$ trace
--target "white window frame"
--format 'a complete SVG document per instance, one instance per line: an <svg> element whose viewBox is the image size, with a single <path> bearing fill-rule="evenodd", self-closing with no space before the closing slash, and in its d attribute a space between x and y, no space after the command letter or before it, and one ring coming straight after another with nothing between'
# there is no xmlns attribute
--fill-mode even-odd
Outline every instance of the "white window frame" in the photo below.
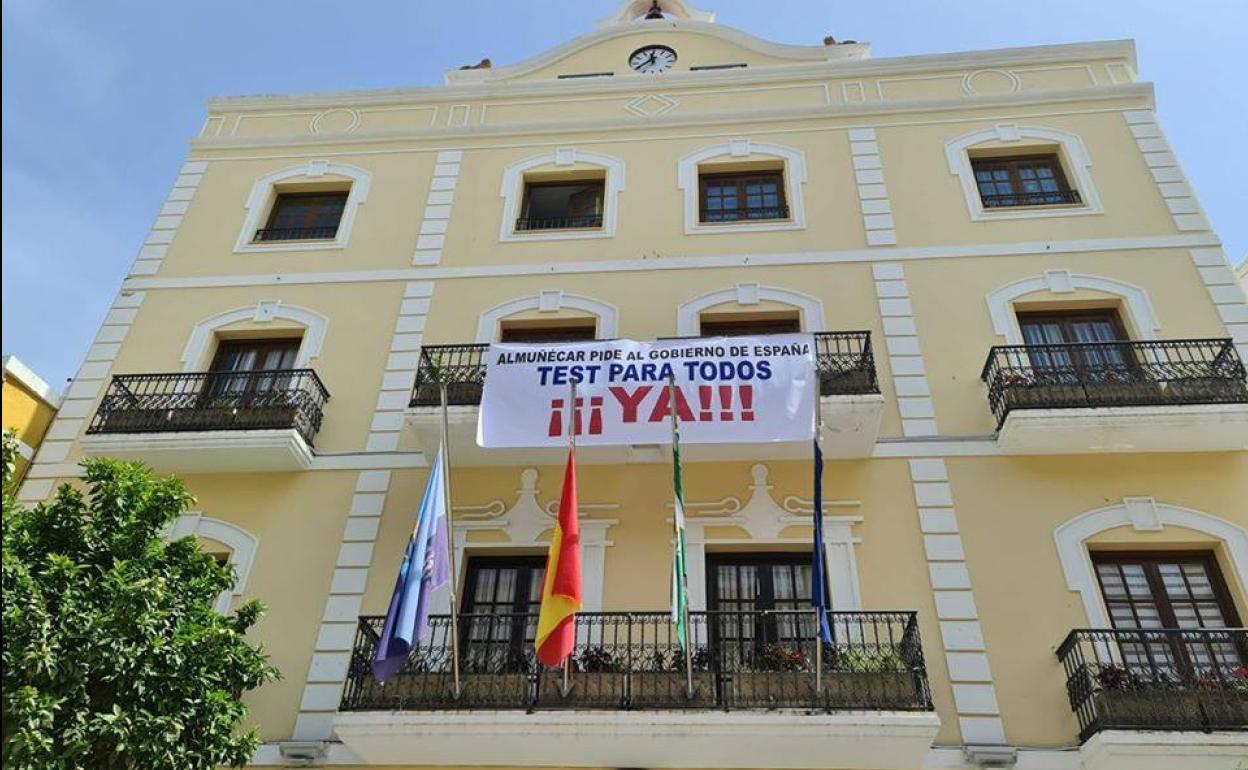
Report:
<svg viewBox="0 0 1248 770"><path fill-rule="evenodd" d="M826 323L822 302L817 298L798 292L778 287L764 286L757 283L739 283L733 287L707 293L691 299L678 306L676 324L678 336L697 336L701 334L700 323L703 312L716 306L732 303L744 307L754 307L765 301L786 305L798 310L803 332L824 332Z"/></svg>
<svg viewBox="0 0 1248 770"><path fill-rule="evenodd" d="M243 225L235 244L234 253L258 253L337 250L347 247L358 207L367 200L372 178L370 172L355 166L321 160L314 160L302 165L289 167L272 172L256 180L247 198ZM254 234L269 215L277 198L279 184L332 182L347 179L350 186L335 238L304 241L288 241L254 242Z"/></svg>
<svg viewBox="0 0 1248 770"><path fill-rule="evenodd" d="M192 535L220 542L230 549L227 563L234 569L236 579L233 587L221 593L214 604L215 611L221 615L228 614L232 598L243 594L259 545L259 538L237 525L225 521L203 516L200 512L189 511L181 515L170 527L166 534L166 539L172 542Z"/></svg>
<svg viewBox="0 0 1248 770"><path fill-rule="evenodd" d="M499 193L503 200L502 217L499 233L499 242L551 241L609 238L616 236L619 193L625 189L625 166L623 161L615 157L564 146L553 152L526 158L509 164L504 170ZM554 170L564 169L577 164L595 166L603 169L605 174L604 185L603 222L601 228L582 228L562 230L515 231L515 223L523 202L526 172L549 167Z"/></svg>
<svg viewBox="0 0 1248 770"><path fill-rule="evenodd" d="M258 324L267 324L279 319L293 322L304 328L293 369L309 368L311 360L319 356L329 323L329 318L315 311L292 305L284 305L278 300L262 300L253 307L242 307L216 314L198 322L193 328L182 353L183 372L197 372L209 362L210 348L216 340L216 331L232 324L249 321Z"/></svg>
<svg viewBox="0 0 1248 770"><path fill-rule="evenodd" d="M1090 173L1091 159L1081 138L1075 134L1049 128L1003 123L990 128L963 135L946 143L945 150L950 172L958 177L972 221L991 221L1096 215L1103 214L1103 207ZM1057 145L1059 158L1071 187L1079 193L1082 203L1056 206L1014 207L995 209L984 209L975 179L971 155L973 148L991 142L998 142L1008 145L1017 145L1020 154L1027 154L1029 144Z"/></svg>
<svg viewBox="0 0 1248 770"><path fill-rule="evenodd" d="M682 156L678 163L678 186L683 193L684 230L687 235L704 234L805 230L803 192L807 176L804 152L793 148L742 138L697 150ZM743 162L778 159L782 161L786 200L790 215L788 219L735 222L701 223L700 218L700 166L720 158L729 158Z"/></svg>
<svg viewBox="0 0 1248 770"><path fill-rule="evenodd" d="M489 343L498 341L502 320L524 312L555 313L561 310L575 310L584 312L596 318L596 335L598 339L612 339L618 337L618 325L619 311L614 305L586 296L565 293L557 289L546 289L535 294L511 299L480 313L475 342L480 343Z"/></svg>
<svg viewBox="0 0 1248 770"><path fill-rule="evenodd" d="M1016 280L987 294L986 300L995 333L1004 337L1007 345L1021 345L1025 343L1015 309L1015 302L1022 298L1047 292L1054 299L1061 299L1066 295L1081 290L1095 291L1119 298L1139 339L1147 341L1155 339L1160 325L1147 292L1140 287L1108 277L1077 274L1064 270L1050 270L1041 275Z"/></svg>

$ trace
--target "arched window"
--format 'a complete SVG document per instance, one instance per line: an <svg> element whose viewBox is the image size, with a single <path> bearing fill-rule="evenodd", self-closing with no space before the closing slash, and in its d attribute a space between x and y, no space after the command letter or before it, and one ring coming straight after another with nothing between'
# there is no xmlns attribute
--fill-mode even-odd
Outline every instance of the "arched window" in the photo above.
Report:
<svg viewBox="0 0 1248 770"><path fill-rule="evenodd" d="M686 234L701 234L750 231L796 230L805 228L803 195L806 173L804 154L797 150L779 145L743 139L735 139L725 143L704 148L683 156L678 163L678 185L683 194L684 224Z"/></svg>
<svg viewBox="0 0 1248 770"><path fill-rule="evenodd" d="M624 162L616 158L574 148L560 148L555 151L514 162L505 168L500 190L504 202L499 241L559 240L613 237L616 230L619 193L625 189Z"/></svg>
<svg viewBox="0 0 1248 770"><path fill-rule="evenodd" d="M268 173L255 182L245 204L246 215L234 249L235 253L338 249L347 245L358 207L367 200L372 175L360 167L318 160Z"/></svg>

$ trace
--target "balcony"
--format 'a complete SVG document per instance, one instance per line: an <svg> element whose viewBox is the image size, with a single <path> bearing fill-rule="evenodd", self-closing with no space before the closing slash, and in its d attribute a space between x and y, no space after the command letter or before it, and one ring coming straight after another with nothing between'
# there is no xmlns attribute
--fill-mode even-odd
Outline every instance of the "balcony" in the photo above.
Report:
<svg viewBox="0 0 1248 770"><path fill-rule="evenodd" d="M981 194L980 198L985 209L991 209L1036 206L1081 205L1083 201L1078 191L1074 190L1064 191L1026 192L999 194Z"/></svg>
<svg viewBox="0 0 1248 770"><path fill-rule="evenodd" d="M551 230L570 229L602 228L603 218L602 214L587 215L557 218L541 218L525 217L517 218L514 229L518 232Z"/></svg>
<svg viewBox="0 0 1248 770"><path fill-rule="evenodd" d="M607 612L578 614L569 686L565 689L560 670L543 668L532 656L537 614L460 616L459 623L461 690L455 695L451 670L450 616L432 616L429 631L400 674L382 687L372 678L371 665L383 618L361 617L335 730L347 746L368 763L397 762L417 745L427 763L542 765L582 764L591 755L598 766L679 767L768 767L782 751L794 767L825 765L830 751L844 767L918 767L938 726L932 707L915 612L833 612L834 645L815 645L812 611L764 612L694 612L690 616L692 692L688 691L685 661L668 612ZM569 743L539 740L534 730L573 726L577 736ZM462 731L478 736L470 742L454 737Z"/></svg>
<svg viewBox="0 0 1248 770"><path fill-rule="evenodd" d="M1248 449L1248 387L1244 367L1230 339L997 346L991 350L981 376L987 386L990 407L997 420L997 443L1006 454L1043 454L1088 452L1231 451Z"/></svg>
<svg viewBox="0 0 1248 770"><path fill-rule="evenodd" d="M337 237L338 225L324 227L288 228L266 228L257 230L253 238L253 242L291 241L304 240L331 240Z"/></svg>
<svg viewBox="0 0 1248 770"><path fill-rule="evenodd" d="M1248 629L1075 630L1066 638L1056 652L1066 674L1066 691L1078 722L1086 767L1096 770L1182 766L1194 770L1207 767L1231 767L1230 759L1248 755L1248 688ZM1190 746L1179 736L1160 739L1156 731L1197 732ZM1217 737L1207 733L1236 730L1242 734Z"/></svg>
<svg viewBox="0 0 1248 770"><path fill-rule="evenodd" d="M705 224L725 222L742 222L776 220L787 220L790 216L789 206L777 206L775 207L753 207L733 209L715 208L704 208L700 210L700 223Z"/></svg>
<svg viewBox="0 0 1248 770"><path fill-rule="evenodd" d="M313 370L291 370L123 375L114 376L88 428L82 447L87 454L143 461L159 472L195 473L302 470L310 466L313 440L320 427L324 406L330 395Z"/></svg>
<svg viewBox="0 0 1248 770"><path fill-rule="evenodd" d="M484 449L476 445L475 435L486 370L487 343L423 346L407 415L422 449L432 451L440 444L440 381L447 384L451 440L457 464L479 466L562 462L563 449ZM883 409L869 332L815 332L816 364L819 379L824 430L824 453L827 458L857 458L870 456L877 437ZM694 461L785 459L809 459L808 445L773 443L748 445L692 444L682 447L682 457ZM666 446L598 447L578 447L578 460L587 464L670 462Z"/></svg>

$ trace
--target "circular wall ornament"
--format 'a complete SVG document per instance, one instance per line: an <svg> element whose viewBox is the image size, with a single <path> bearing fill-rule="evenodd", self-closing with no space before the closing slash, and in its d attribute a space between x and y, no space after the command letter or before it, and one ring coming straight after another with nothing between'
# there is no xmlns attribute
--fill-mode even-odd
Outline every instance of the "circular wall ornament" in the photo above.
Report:
<svg viewBox="0 0 1248 770"><path fill-rule="evenodd" d="M987 95L1018 92L1021 88L1021 80L1013 73L1008 71L996 69L984 69L969 73L963 77L962 84L964 92L968 95Z"/></svg>
<svg viewBox="0 0 1248 770"><path fill-rule="evenodd" d="M361 119L359 112L353 109L340 108L318 112L312 119L309 127L312 134L333 134L342 133L347 134L351 133L359 126Z"/></svg>

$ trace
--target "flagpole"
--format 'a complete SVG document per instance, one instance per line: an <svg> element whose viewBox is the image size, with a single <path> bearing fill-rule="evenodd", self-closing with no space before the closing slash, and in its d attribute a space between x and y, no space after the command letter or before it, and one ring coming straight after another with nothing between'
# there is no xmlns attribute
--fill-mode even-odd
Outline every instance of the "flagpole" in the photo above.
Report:
<svg viewBox="0 0 1248 770"><path fill-rule="evenodd" d="M576 380L571 379L567 421L568 443L570 456L575 450L575 421L578 413L576 407ZM565 698L570 692L571 688L570 673L570 663L572 656L572 651L563 659L562 670L562 694ZM573 648L575 648L575 616L573 616Z"/></svg>
<svg viewBox="0 0 1248 770"><path fill-rule="evenodd" d="M441 409L441 449L443 456L441 468L446 510L444 516L446 524L447 552L450 575L449 585L450 593L450 629L452 656L453 690L454 699L459 699L461 692L461 686L459 664L459 634L457 600L457 587L458 573L456 563L456 549L453 531L453 510L451 490L448 401L447 383L439 376L439 385Z"/></svg>
<svg viewBox="0 0 1248 770"><path fill-rule="evenodd" d="M814 630L815 635L816 681L816 694L822 694L823 641L822 630L825 619L825 614L821 606L816 606ZM814 439L816 450L821 452L821 442L822 424L820 382L817 368L813 373L814 393L814 420L815 434ZM825 586L826 567L824 563L823 554L818 554L818 564L825 569L825 575L818 576L820 585ZM814 520L816 526L822 526L822 510L816 510ZM822 546L822 536L815 538L815 542ZM822 500L815 500L814 505L822 507ZM818 469L822 471L822 464L817 462Z"/></svg>
<svg viewBox="0 0 1248 770"><path fill-rule="evenodd" d="M685 630L685 638L682 645L685 668L687 698L691 700L694 696L690 631L688 604L683 595L678 597L681 601L682 622ZM676 393L674 374L670 374L668 380L669 409L672 432L673 459L675 471L679 472L678 435L678 423ZM687 576L684 572L684 562L674 555L681 570L680 582L676 590L684 592ZM678 522L674 527L676 541L675 545L676 553L680 553L682 548L680 528ZM676 510L675 515L678 519L682 514L681 510ZM681 501L677 499L676 504L683 507Z"/></svg>

